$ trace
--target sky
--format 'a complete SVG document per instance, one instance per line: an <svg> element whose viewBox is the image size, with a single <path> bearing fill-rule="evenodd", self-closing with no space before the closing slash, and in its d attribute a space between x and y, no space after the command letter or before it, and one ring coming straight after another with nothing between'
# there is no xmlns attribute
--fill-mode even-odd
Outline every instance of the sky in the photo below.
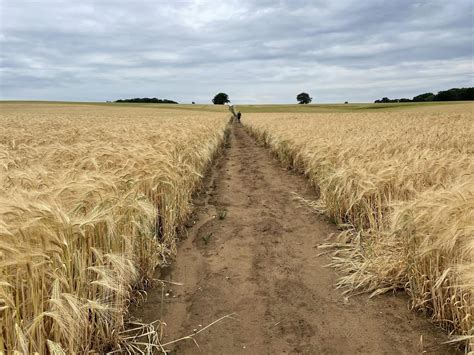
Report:
<svg viewBox="0 0 474 355"><path fill-rule="evenodd" d="M83 101L102 101L136 97L156 97L176 100L181 103L209 103L217 92L226 92L233 103L296 103L296 95L303 91L311 94L314 103L370 102L385 96L392 98L411 97L424 92L435 92L455 87L474 86L474 16L472 0L363 0L224 0L169 0L0 0L0 99L21 99Z"/></svg>

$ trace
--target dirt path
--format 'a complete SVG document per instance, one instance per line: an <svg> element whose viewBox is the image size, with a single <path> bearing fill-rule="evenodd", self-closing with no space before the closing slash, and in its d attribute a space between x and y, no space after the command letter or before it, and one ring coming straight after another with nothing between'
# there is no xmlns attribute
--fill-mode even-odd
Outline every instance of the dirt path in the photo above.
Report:
<svg viewBox="0 0 474 355"><path fill-rule="evenodd" d="M175 347L176 354L269 354L298 353L315 354L368 353L387 354L446 353L453 351L440 343L447 338L425 320L407 310L407 299L403 296L383 296L369 301L366 295L346 299L334 287L337 277L334 271L325 267L330 260L326 257L319 257L317 248L335 228L293 199L292 191L311 199L317 198L304 179L283 169L267 150L257 145L240 125L232 129L229 145L213 170L208 182L207 192L197 199L196 225L189 230L189 236L180 246L176 262L161 278L183 283L183 286L168 286L163 317L167 325L167 341L192 333L226 314L236 313L239 321L227 319L195 336L200 348L191 341L182 341ZM158 288L151 291L147 302L134 314L147 322L160 318L162 291ZM424 348L419 344L422 336Z"/></svg>

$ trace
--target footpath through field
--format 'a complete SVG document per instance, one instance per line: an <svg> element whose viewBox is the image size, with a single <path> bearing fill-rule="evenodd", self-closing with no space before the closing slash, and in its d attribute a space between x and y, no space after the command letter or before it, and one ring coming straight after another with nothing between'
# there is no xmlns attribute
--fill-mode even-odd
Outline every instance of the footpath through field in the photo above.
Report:
<svg viewBox="0 0 474 355"><path fill-rule="evenodd" d="M167 285L164 300L163 320L167 323L165 342L188 335L227 314L234 313L237 320L225 319L196 336L199 348L190 340L180 341L174 348L178 354L270 354L297 353L314 354L371 353L384 354L449 353L454 351L441 343L447 340L445 335L424 318L409 311L407 297L386 295L371 299L364 295L347 299L335 286L337 276L332 269L326 267L330 258L318 255L317 246L325 241L330 233L337 232L333 226L294 199L294 192L308 199L316 199L314 190L308 187L304 178L284 170L265 148L258 146L241 125L234 125L224 154L217 162L206 182L207 190L196 198L196 224L189 229L189 237L181 243L176 261L166 273L161 274L162 279L183 283L183 286ZM133 314L147 322L159 319L162 311L162 289L158 287L149 293L148 301Z"/></svg>

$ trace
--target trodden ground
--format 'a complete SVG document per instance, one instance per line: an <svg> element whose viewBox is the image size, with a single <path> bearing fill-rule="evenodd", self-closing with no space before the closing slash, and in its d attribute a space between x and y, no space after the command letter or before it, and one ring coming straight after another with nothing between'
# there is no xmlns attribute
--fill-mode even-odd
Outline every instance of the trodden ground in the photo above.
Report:
<svg viewBox="0 0 474 355"><path fill-rule="evenodd" d="M309 199L316 199L315 190L308 186L304 178L284 170L265 148L258 146L241 126L233 126L224 154L218 160L206 181L206 188L196 199L195 225L188 230L189 237L181 243L176 260L170 268L161 271L160 279L183 283L183 286L167 285L163 308L161 287L150 290L147 301L132 315L148 322L161 318L167 323L165 342L191 334L227 314L233 314L239 320L225 319L195 337L199 348L190 340L180 341L173 349L180 354L202 353L207 354L281 354L286 353L327 354L344 353L411 354L422 353L445 354L455 351L442 343L448 338L424 318L409 311L407 298L402 295L386 295L371 299L364 295L347 298L335 286L337 275L328 267L329 257L319 255L318 245L326 241L330 234L337 232L335 227L296 200L294 193Z"/></svg>

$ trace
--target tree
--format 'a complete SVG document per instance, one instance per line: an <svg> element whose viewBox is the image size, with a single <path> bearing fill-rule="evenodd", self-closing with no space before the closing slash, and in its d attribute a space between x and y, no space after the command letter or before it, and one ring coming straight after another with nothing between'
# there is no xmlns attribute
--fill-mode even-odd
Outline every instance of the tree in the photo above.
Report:
<svg viewBox="0 0 474 355"><path fill-rule="evenodd" d="M470 87L468 88L464 88L460 89L461 91L459 97L460 100L474 100L474 87Z"/></svg>
<svg viewBox="0 0 474 355"><path fill-rule="evenodd" d="M307 104L311 103L312 99L309 95L308 93L303 92L299 94L298 93L297 97L296 97L299 104Z"/></svg>
<svg viewBox="0 0 474 355"><path fill-rule="evenodd" d="M434 97L434 101L452 101L469 100L473 100L474 98L474 88L472 87L470 88L454 88L447 90L438 92L438 94Z"/></svg>
<svg viewBox="0 0 474 355"><path fill-rule="evenodd" d="M120 99L115 101L115 102L120 103L126 102L127 103L150 103L169 104L178 104L178 102L171 100L166 99L150 98L134 98L130 99Z"/></svg>
<svg viewBox="0 0 474 355"><path fill-rule="evenodd" d="M224 93L219 93L213 98L212 102L216 105L223 105L230 102L228 95Z"/></svg>
<svg viewBox="0 0 474 355"><path fill-rule="evenodd" d="M474 100L474 87L470 87L468 88L462 88L461 91L460 96L460 100Z"/></svg>
<svg viewBox="0 0 474 355"><path fill-rule="evenodd" d="M413 102L418 102L433 101L435 96L433 93L429 92L428 93L424 93L413 97Z"/></svg>
<svg viewBox="0 0 474 355"><path fill-rule="evenodd" d="M458 96L459 92L459 89L453 88L448 90L443 91L439 91L437 95L435 96L434 101L455 101L459 100Z"/></svg>

